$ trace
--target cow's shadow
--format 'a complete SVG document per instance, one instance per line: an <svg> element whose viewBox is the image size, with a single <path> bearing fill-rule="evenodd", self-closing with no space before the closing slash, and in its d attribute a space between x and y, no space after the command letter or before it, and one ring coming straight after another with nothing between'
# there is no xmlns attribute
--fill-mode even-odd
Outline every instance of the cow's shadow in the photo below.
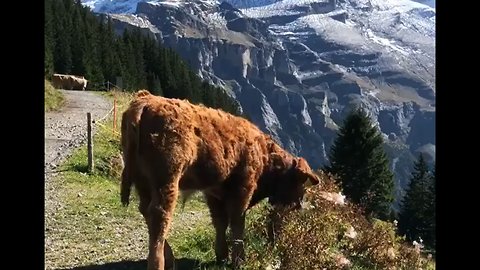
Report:
<svg viewBox="0 0 480 270"><path fill-rule="evenodd" d="M143 270L147 269L147 264L146 260L131 261L123 261L94 265L82 266L70 268L66 268L58 269L56 270L121 270ZM202 262L198 260L194 259L186 258L175 259L176 270L203 270L214 269L216 270L231 269L231 267L224 265L218 265L215 261L207 262Z"/></svg>

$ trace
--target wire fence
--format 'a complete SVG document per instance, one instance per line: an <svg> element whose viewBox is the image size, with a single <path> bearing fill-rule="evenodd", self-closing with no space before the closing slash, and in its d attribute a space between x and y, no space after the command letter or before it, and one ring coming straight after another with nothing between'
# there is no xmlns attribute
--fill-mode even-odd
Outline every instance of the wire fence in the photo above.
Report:
<svg viewBox="0 0 480 270"><path fill-rule="evenodd" d="M113 104L111 109L102 117L97 120L95 120L94 124L101 127L105 128L109 128L106 124L107 116L108 118L111 114L113 116L112 133L116 135L120 135L120 133L116 130L116 126L117 118L116 120L117 110L117 101L115 95L114 97Z"/></svg>
<svg viewBox="0 0 480 270"><path fill-rule="evenodd" d="M112 106L106 114L102 116L97 119L91 119L92 126L98 126L107 129L111 129L107 125L107 121L109 116L113 116L113 124L111 128L112 132L115 136L120 136L120 132L116 131L116 126L117 118L116 120L117 111L116 113L117 107L117 103L115 95L114 100ZM83 143L87 139L82 136L84 134L80 134L72 139L67 141L69 142L65 142L64 146L68 144L72 141L79 140L79 143ZM107 85L108 90L115 89L121 89L114 84L107 81L102 84L97 85ZM66 158L68 156L58 155L48 163L51 165L56 163L60 158ZM59 170L49 170L45 167L45 173L47 174L51 173L60 172ZM115 87L109 87L113 85Z"/></svg>
<svg viewBox="0 0 480 270"><path fill-rule="evenodd" d="M109 91L113 89L123 91L122 87L119 86L110 82L111 81L104 81L106 82L98 83L91 83L89 82L87 86L89 90L104 91Z"/></svg>

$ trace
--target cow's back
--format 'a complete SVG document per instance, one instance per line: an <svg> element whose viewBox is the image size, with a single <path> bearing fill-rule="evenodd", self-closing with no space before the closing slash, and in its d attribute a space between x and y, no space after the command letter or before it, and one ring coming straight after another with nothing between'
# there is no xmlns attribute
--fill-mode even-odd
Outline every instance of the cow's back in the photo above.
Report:
<svg viewBox="0 0 480 270"><path fill-rule="evenodd" d="M61 74L53 74L52 77L52 84L55 88L59 89L74 90L85 90L88 81L82 76L78 76Z"/></svg>
<svg viewBox="0 0 480 270"><path fill-rule="evenodd" d="M121 199L123 204L129 204L129 197L132 184L139 179L139 172L137 168L138 138L138 126L143 108L148 102L149 96L145 95L142 97L141 93L137 93L135 98L122 116L121 127L121 144L124 162L124 168L122 173L121 190ZM136 183L137 186L143 183Z"/></svg>
<svg viewBox="0 0 480 270"><path fill-rule="evenodd" d="M65 76L60 74L53 74L52 79L52 85L57 89L64 89L64 86Z"/></svg>
<svg viewBox="0 0 480 270"><path fill-rule="evenodd" d="M144 107L139 126L140 130L140 152L151 157L155 156L154 152L164 156L163 160L168 160L188 164L183 179L180 184L182 189L201 189L224 180L235 170L244 170L238 166L248 166L252 169L260 169L266 161L266 137L256 126L244 119L215 109L208 108L202 105L194 105L187 101L157 97L148 100ZM172 166L172 164L164 164L164 166Z"/></svg>

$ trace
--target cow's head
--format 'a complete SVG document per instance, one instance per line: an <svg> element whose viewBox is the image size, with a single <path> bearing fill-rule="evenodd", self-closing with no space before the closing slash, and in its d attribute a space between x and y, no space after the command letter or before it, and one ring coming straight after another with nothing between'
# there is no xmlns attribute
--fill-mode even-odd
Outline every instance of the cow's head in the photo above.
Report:
<svg viewBox="0 0 480 270"><path fill-rule="evenodd" d="M269 199L270 203L274 205L291 205L295 208L299 208L304 195L306 187L319 184L320 180L319 178L312 170L305 159L300 157L287 159L278 155L273 155L273 161L274 167L276 171L275 176L277 177L273 181L271 195Z"/></svg>

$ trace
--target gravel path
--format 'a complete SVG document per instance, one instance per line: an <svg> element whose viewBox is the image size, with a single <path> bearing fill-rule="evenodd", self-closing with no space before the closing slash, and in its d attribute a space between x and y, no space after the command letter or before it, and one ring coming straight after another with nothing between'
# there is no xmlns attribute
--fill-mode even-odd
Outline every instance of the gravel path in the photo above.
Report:
<svg viewBox="0 0 480 270"><path fill-rule="evenodd" d="M61 91L65 96L65 105L60 111L45 113L45 264L45 270L87 270L146 269L145 257L148 251L147 243L148 239L147 229L142 218L134 205L120 210L111 206L93 203L89 199L82 202L80 198L86 198L102 193L98 199L106 203L105 198L110 196L111 190L101 186L97 189L91 189L87 185L78 187L67 184L64 178L59 166L72 152L76 148L86 143L86 113L91 111L93 120L100 120L109 114L113 104L97 93L76 91ZM208 210L203 203L193 202L194 198L185 205L185 210L177 209L170 234L173 243L182 246L188 237L200 226L209 226L210 219ZM194 255L188 254L179 255L177 263L178 269L194 269L193 265L199 261L192 259L181 259L182 256L196 256L198 251L194 251ZM75 188L83 189L81 195Z"/></svg>
<svg viewBox="0 0 480 270"><path fill-rule="evenodd" d="M97 93L85 91L67 91L61 90L65 97L65 102L63 107L58 111L45 113L45 210L46 224L48 223L52 213L56 213L62 206L61 201L57 197L62 185L62 181L61 177L53 178L57 174L55 170L62 161L71 154L72 150L86 142L87 111L92 113L92 120L98 120L104 117L110 110L112 105L108 100Z"/></svg>
<svg viewBox="0 0 480 270"><path fill-rule="evenodd" d="M65 103L61 110L54 112L49 112L45 114L45 171L48 176L47 172L57 167L59 163L63 160L70 154L71 150L85 142L86 138L87 112L92 112L92 120L97 120L105 116L110 110L112 105L108 100L97 93L85 91L67 91L61 90L65 97Z"/></svg>

